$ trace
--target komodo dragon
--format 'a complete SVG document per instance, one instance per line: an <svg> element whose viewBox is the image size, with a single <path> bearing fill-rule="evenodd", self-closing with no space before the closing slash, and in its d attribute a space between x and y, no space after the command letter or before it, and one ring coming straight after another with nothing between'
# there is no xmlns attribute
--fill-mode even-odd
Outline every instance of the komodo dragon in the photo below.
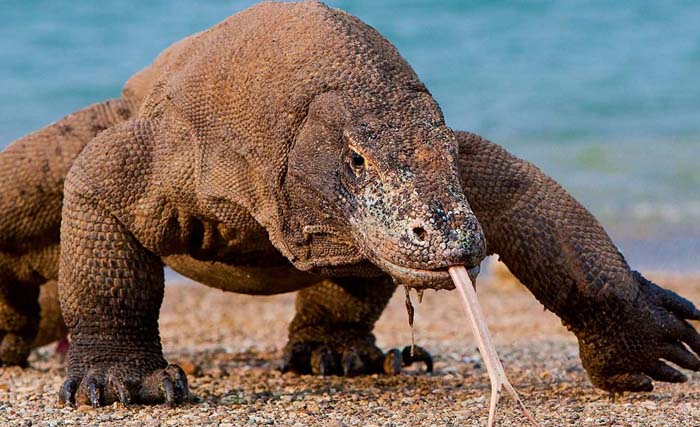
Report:
<svg viewBox="0 0 700 427"><path fill-rule="evenodd" d="M546 307L557 314L579 339L581 360L595 386L611 391L650 391L654 380L680 382L687 378L659 359L698 371L700 362L683 344L700 354L700 337L686 319L700 319L700 313L690 302L654 284L630 268L597 221L563 189L535 167L474 134L450 131L435 100L395 48L373 29L351 15L314 2L260 4L173 45L127 82L121 98L93 105L12 143L0 154L0 360L5 364L25 364L29 349L65 335L55 296L57 280L61 309L72 340L68 357L68 378L58 392L61 402L106 405L112 402L178 403L187 397L187 381L183 371L163 358L157 320L164 290L164 265L207 285L229 291L262 295L300 290L284 356L285 369L300 372L355 374L396 370L396 352L383 353L375 345L372 329L398 283L418 288L452 288L446 268L453 265L477 266L487 253L496 253Z"/></svg>

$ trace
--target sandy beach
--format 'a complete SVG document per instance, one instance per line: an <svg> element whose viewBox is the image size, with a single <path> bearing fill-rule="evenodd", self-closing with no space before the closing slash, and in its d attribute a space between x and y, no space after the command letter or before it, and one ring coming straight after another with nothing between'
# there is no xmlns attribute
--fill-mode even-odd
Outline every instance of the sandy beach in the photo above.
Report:
<svg viewBox="0 0 700 427"><path fill-rule="evenodd" d="M421 367L411 368L398 377L374 376L352 378L304 376L280 373L277 369L294 306L294 294L269 297L254 297L228 294L196 284L168 283L160 324L166 357L181 364L189 375L194 402L176 408L136 406L124 408L117 405L97 410L88 407L66 408L56 405L56 391L62 380L65 364L50 345L32 353L30 369L0 368L0 424L16 426L165 426L188 425L231 426L244 425L313 426L485 426L490 385L455 292L426 292L423 303L416 306L415 341L435 354L435 373L426 375ZM700 374L690 374L689 383L678 386L658 384L653 393L626 395L612 403L607 394L591 387L581 366L575 338L521 286L510 282L507 276L493 275L480 280L478 293L507 372L525 402L543 426L700 426ZM397 292L375 329L382 348L402 347L411 340L401 292ZM659 273L649 277L695 300L700 300L700 278ZM497 426L522 426L526 423L506 396L502 398Z"/></svg>

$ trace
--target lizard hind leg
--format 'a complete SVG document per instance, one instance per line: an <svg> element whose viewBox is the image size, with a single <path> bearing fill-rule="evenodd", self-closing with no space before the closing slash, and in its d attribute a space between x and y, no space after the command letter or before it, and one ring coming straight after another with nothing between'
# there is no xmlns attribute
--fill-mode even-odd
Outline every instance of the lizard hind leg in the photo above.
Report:
<svg viewBox="0 0 700 427"><path fill-rule="evenodd" d="M39 291L38 279L31 277L23 277L19 274L11 258L0 253L0 365L15 365L26 366L32 342L37 333L39 324L39 305L38 301Z"/></svg>
<svg viewBox="0 0 700 427"><path fill-rule="evenodd" d="M39 298L40 312L40 320L38 333L32 344L32 348L44 346L59 340L62 340L57 348L57 353L65 353L68 343L66 339L68 332L60 309L60 305L58 297L58 282L55 280L50 280L41 286Z"/></svg>
<svg viewBox="0 0 700 427"><path fill-rule="evenodd" d="M31 350L62 339L63 349L67 344L67 329L60 310L57 292L57 280L50 280L40 286L34 281L23 282L0 280L0 335L0 364L25 366ZM61 349L59 344L58 353L64 353Z"/></svg>

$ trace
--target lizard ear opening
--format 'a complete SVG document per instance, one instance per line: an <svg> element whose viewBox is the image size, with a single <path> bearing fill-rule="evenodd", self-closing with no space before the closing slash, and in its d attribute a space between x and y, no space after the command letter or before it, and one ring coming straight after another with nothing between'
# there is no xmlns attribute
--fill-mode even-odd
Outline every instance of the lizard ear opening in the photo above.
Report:
<svg viewBox="0 0 700 427"><path fill-rule="evenodd" d="M331 91L319 94L309 104L306 116L295 136L287 155L287 179L293 178L306 182L315 187L322 182L328 182L330 169L337 167L343 148L343 141L342 136L344 127L351 117L348 99L342 93ZM361 170L364 159L360 157L346 162L357 170Z"/></svg>
<svg viewBox="0 0 700 427"><path fill-rule="evenodd" d="M328 91L320 94L314 97L309 104L306 117L302 125L302 129L307 123L322 123L328 126L341 126L349 120L350 116L350 107L348 99L342 93L335 91Z"/></svg>

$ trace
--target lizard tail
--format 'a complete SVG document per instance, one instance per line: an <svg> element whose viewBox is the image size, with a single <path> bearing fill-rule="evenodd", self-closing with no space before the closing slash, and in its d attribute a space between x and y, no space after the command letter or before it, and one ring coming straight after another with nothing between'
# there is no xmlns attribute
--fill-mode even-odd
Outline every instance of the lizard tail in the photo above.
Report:
<svg viewBox="0 0 700 427"><path fill-rule="evenodd" d="M63 184L66 176L76 158L87 144L100 132L130 118L134 113L133 103L119 98L95 104L69 115L58 121L14 141L0 153L0 226L0 251L4 247L13 247L37 238L41 240L48 236L57 237L60 224Z"/></svg>

